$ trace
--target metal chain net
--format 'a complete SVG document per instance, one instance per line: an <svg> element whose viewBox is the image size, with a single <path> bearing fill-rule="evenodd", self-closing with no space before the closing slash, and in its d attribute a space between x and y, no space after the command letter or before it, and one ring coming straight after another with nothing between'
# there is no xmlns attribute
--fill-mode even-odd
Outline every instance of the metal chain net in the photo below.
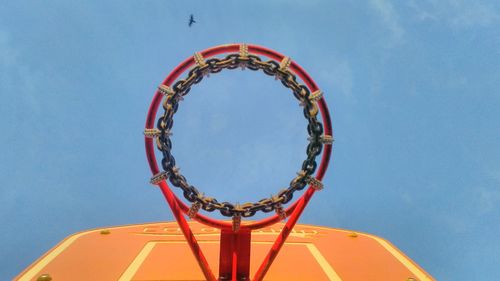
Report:
<svg viewBox="0 0 500 281"><path fill-rule="evenodd" d="M161 163L163 168L162 176L169 179L172 184L182 190L185 198L193 204L187 215L193 217L200 208L209 212L217 210L224 216L231 217L251 217L259 211L266 213L275 210L282 218L284 214L283 205L288 203L293 197L294 192L302 189L308 184L313 185L316 180L312 176L317 166L316 157L321 153L324 141L323 136L323 124L317 119L318 109L316 102L321 96L310 92L306 86L297 82L296 77L288 68L290 60L280 63L273 60L263 61L257 56L240 52L240 54L230 54L223 58L212 58L205 60L199 54L195 55L196 66L192 68L186 78L178 81L171 87L163 85L158 89L165 95L163 102L164 114L157 120L157 128L156 145L163 155ZM239 67L256 71L261 70L266 74L280 80L284 86L292 90L294 96L304 108L303 113L308 122L307 130L309 135L309 143L306 150L307 158L303 163L301 169L290 183L288 187L279 191L276 195L266 198L254 203L234 204L227 202L220 202L214 198L206 196L195 187L189 184L176 166L175 160L171 152L172 144L170 137L173 124L173 116L177 112L179 103L189 92L192 86L198 83L209 74L217 73L225 69L234 69Z"/></svg>

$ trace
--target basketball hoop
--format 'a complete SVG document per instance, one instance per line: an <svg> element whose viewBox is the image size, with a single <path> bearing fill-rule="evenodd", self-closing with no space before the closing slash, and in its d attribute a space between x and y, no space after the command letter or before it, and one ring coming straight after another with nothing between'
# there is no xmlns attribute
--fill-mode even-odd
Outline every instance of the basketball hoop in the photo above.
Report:
<svg viewBox="0 0 500 281"><path fill-rule="evenodd" d="M144 133L147 157L152 174L151 183L159 186L167 201L204 275L207 280L249 280L251 232L289 218L252 280L257 281L262 280L313 194L323 188L322 180L329 163L333 140L330 116L322 93L309 75L296 63L289 58L272 50L260 46L243 44L229 44L206 49L185 60L171 72L159 87L153 98L149 109ZM268 198L255 202L236 204L228 202L220 202L216 199L206 196L195 187L189 184L187 180L181 173L171 152L172 144L170 138L174 115L183 98L187 95L192 86L202 81L204 77L228 69L236 68L249 69L255 71L261 71L281 81L284 86L292 90L294 96L304 108L304 115L308 123L309 144L306 149L307 157L302 166L287 188ZM219 277L216 278L209 266L184 216L221 230L220 249ZM224 216L232 218L231 222L216 220L200 213L202 210L206 212L218 211ZM258 212L270 213L274 211L273 215L258 221L245 223L242 219L254 216ZM184 197L190 204L185 203L171 190L167 180L174 186L181 189ZM285 208L286 204L290 203L295 192L302 190L308 187L301 197ZM155 154L154 144L163 155L160 171ZM164 111L156 121L160 103ZM178 79L185 71L189 70L186 78ZM315 159L322 153L319 167ZM261 56L268 58L264 61Z"/></svg>

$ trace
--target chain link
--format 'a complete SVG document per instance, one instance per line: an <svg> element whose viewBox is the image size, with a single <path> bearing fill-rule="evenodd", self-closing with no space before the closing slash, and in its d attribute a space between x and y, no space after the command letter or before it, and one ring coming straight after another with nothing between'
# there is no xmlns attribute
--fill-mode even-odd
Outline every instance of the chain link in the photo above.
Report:
<svg viewBox="0 0 500 281"><path fill-rule="evenodd" d="M294 192L302 189L309 183L317 166L316 157L321 153L323 146L323 124L317 119L318 107L316 103L320 92L311 93L307 86L300 84L293 73L288 69L291 62L287 57L280 63L273 60L264 61L259 57L248 53L246 48L242 47L239 53L230 54L223 58L212 58L205 60L199 53L195 54L196 66L190 70L187 77L176 82L170 88L164 85L160 86L160 90L165 96L163 103L164 114L157 120L157 128L160 132L148 133L157 139L157 148L162 152L163 158L161 162L165 175L174 186L182 189L184 197L193 204L189 214L193 216L200 208L209 212L217 210L224 216L231 217L250 217L259 212L267 213L275 210L283 220L286 215L283 210L283 205L291 201ZM247 68L254 71L261 70L267 75L276 77L286 87L292 90L294 96L304 108L303 113L308 122L307 130L309 135L309 143L306 150L307 158L303 163L301 170L290 183L288 188L282 190L275 195L261 200L255 203L235 204L227 202L219 202L214 198L205 196L193 186L188 184L186 179L176 166L175 159L171 153L172 145L170 137L173 124L173 115L177 112L179 103L189 92L192 86L200 82L205 76L222 71L222 69L234 69L240 67Z"/></svg>

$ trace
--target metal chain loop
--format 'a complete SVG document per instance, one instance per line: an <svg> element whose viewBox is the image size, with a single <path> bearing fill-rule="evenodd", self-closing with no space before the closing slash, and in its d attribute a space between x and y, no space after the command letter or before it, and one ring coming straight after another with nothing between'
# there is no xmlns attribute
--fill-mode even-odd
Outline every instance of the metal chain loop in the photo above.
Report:
<svg viewBox="0 0 500 281"><path fill-rule="evenodd" d="M317 103L321 96L319 90L313 93L304 85L297 82L297 77L288 69L292 61L286 56L281 63L273 60L264 61L258 56L249 54L246 46L242 46L239 53L230 54L223 58L211 58L206 60L197 52L194 57L196 64L188 73L187 77L176 82L170 87L162 84L158 89L164 96L163 105L164 113L157 121L157 129L151 129L144 132L149 137L156 138L157 148L164 154L161 162L164 172L157 176L154 182L167 178L175 186L181 189L185 198L193 204L188 214L193 217L200 208L209 212L217 210L224 216L233 217L233 227L239 228L239 218L252 216L259 212L267 213L274 211L278 213L281 219L285 219L286 215L282 206L292 200L294 191L302 190L307 184L313 183L317 189L320 184L312 179L317 166L316 157L320 154L325 143L322 123L317 119L318 109ZM300 171L290 183L288 188L282 190L275 195L261 200L255 203L235 204L227 202L219 202L214 198L205 196L193 186L188 184L186 179L180 172L176 165L175 159L171 153L172 143L170 138L174 115L178 109L179 103L189 92L192 86L200 82L205 76L222 71L222 69L234 69L239 67L256 71L261 70L267 75L276 77L286 87L292 90L294 96L304 108L303 113L308 122L307 130L309 135L309 143L306 150L307 158L303 163Z"/></svg>

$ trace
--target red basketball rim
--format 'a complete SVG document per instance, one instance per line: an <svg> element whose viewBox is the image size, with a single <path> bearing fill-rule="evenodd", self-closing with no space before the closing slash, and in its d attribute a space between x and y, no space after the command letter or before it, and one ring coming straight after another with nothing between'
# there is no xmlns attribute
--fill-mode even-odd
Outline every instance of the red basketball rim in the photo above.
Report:
<svg viewBox="0 0 500 281"><path fill-rule="evenodd" d="M226 44L206 49L200 52L204 58L207 58L222 54L238 52L241 44ZM165 85L171 86L178 77L196 63L193 57L189 57L175 68L162 83ZM155 127L155 120L159 106L163 98L162 92L157 91L154 96L149 108L145 128L150 129ZM314 81L297 63L292 61L290 65L290 70L302 80L311 92L317 91L318 87ZM275 51L261 46L248 44L248 53L260 55L280 62L285 56ZM320 164L316 173L315 178L321 181L325 174L330 160L332 145L329 143L325 143ZM153 175L159 173L159 170L156 158L153 139L145 137L145 145L148 162ZM232 227L232 223L214 219L198 213L193 217L199 222L209 226L221 229L228 229ZM318 102L318 106L322 117L325 135L332 135L332 130L331 121L327 105L323 97ZM277 214L271 216L254 222L243 224L240 227L251 230L262 228L280 221L281 220ZM163 192L167 192L173 195L178 206L185 214L189 211L189 207L172 192L167 182L164 180L158 183ZM315 189L309 186L302 196L290 205L286 210L286 214L289 215L294 211L297 206L299 201L303 201L307 197L314 195Z"/></svg>

